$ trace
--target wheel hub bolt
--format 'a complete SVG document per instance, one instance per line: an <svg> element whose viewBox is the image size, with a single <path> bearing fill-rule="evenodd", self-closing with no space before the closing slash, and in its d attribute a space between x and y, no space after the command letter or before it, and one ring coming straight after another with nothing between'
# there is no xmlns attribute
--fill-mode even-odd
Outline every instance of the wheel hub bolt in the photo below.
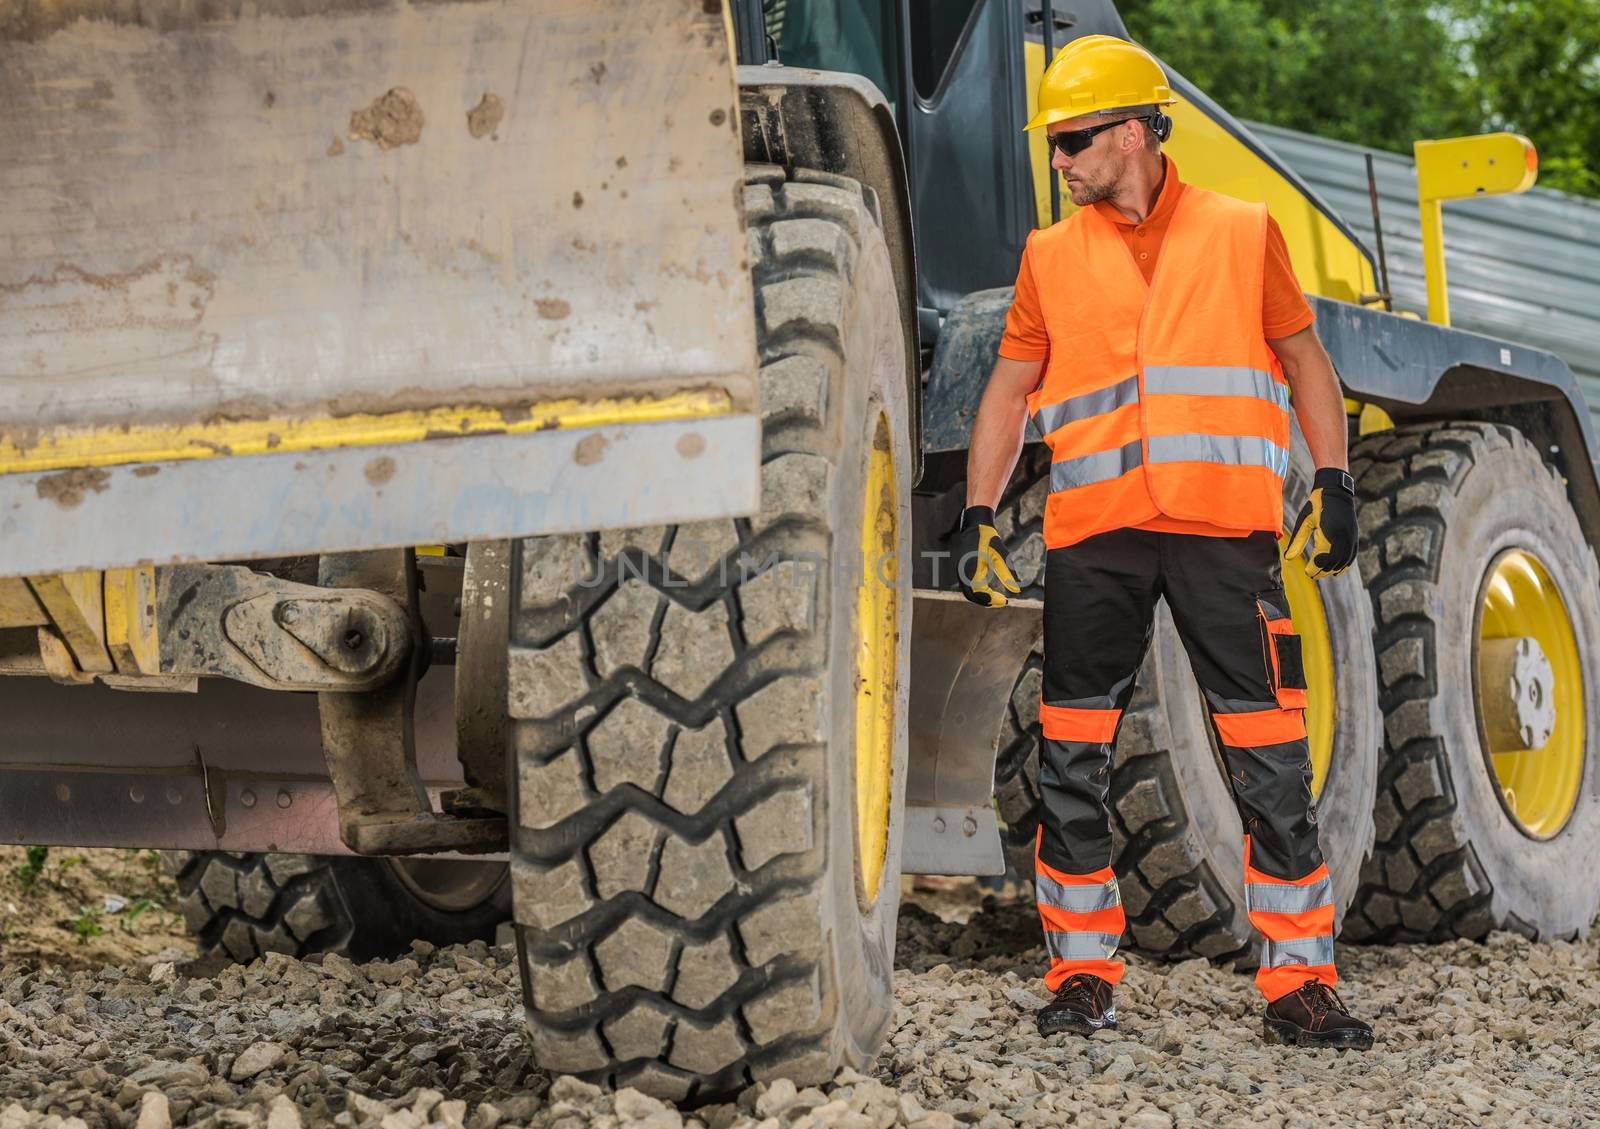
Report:
<svg viewBox="0 0 1600 1129"><path fill-rule="evenodd" d="M1482 640L1480 652L1480 691L1484 721L1492 750L1499 753L1541 749L1551 739L1556 721L1553 666L1535 638L1521 636Z"/></svg>

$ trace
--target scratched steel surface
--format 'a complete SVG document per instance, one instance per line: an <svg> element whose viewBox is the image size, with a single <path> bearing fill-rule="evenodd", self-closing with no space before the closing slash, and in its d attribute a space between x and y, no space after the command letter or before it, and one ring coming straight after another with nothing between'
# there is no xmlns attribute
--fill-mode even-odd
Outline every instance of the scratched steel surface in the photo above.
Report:
<svg viewBox="0 0 1600 1129"><path fill-rule="evenodd" d="M425 540L463 541L622 524L750 512L755 503L759 447L753 302L739 199L743 172L734 83L721 12L675 0L630 3L626 17L588 0L265 0L197 6L184 0L110 6L87 0L28 6L0 0L0 489L1 573L375 547ZM567 426L644 424L665 397L685 443L713 445L667 489L616 498L637 477L570 461L577 436L539 404L581 401L599 414ZM308 481L309 462L350 464L323 484ZM360 473L375 458L393 459L395 481ZM670 444L652 483L680 470ZM344 446L350 454L307 461L301 454Z"/></svg>
<svg viewBox="0 0 1600 1129"><path fill-rule="evenodd" d="M133 22L57 21L58 13L122 8L67 0L0 23L0 408L0 438L25 439L32 429L71 425L517 402L621 381L627 390L724 385L743 406L754 403L754 326L737 191L742 173L733 78L720 14L676 0L630 3L625 17L590 0L490 0L468 3L266 1L241 7L146 0Z"/></svg>

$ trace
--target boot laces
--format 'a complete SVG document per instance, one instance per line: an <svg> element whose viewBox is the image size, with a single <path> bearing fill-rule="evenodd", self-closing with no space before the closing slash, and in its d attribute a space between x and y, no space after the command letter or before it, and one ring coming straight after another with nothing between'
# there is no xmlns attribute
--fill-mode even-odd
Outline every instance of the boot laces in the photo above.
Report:
<svg viewBox="0 0 1600 1129"><path fill-rule="evenodd" d="M1091 974L1079 973L1071 976L1057 989L1056 1000L1060 1003L1079 1006L1086 1011L1092 1010L1095 1003L1095 994L1098 978Z"/></svg>
<svg viewBox="0 0 1600 1129"><path fill-rule="evenodd" d="M1308 1008L1314 1015L1322 1016L1331 1011L1347 1014L1349 1013L1338 994L1333 988L1319 981L1309 981L1299 990Z"/></svg>

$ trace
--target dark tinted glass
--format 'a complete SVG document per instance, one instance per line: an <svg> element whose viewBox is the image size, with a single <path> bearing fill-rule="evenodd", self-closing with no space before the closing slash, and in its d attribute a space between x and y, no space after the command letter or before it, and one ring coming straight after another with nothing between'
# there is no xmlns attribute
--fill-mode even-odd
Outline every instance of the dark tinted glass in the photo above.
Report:
<svg viewBox="0 0 1600 1129"><path fill-rule="evenodd" d="M917 94L924 99L932 98L972 15L981 0L919 0L908 7L912 77Z"/></svg>
<svg viewBox="0 0 1600 1129"><path fill-rule="evenodd" d="M860 74L872 81L894 105L899 94L894 76L897 72L895 4L892 0L774 0L764 5L767 30L777 45L779 60L785 65Z"/></svg>

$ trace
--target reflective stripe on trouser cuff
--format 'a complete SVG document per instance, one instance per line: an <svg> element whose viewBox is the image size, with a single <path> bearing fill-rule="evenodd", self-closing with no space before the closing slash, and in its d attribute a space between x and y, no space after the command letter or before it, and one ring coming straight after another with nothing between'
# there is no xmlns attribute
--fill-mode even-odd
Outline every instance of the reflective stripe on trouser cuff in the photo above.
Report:
<svg viewBox="0 0 1600 1129"><path fill-rule="evenodd" d="M1339 979L1334 964L1333 936L1335 911L1331 881L1326 864L1321 863L1300 878L1284 879L1263 872L1251 865L1252 839L1246 834L1244 841L1245 896L1249 920L1262 939L1258 947L1260 965L1254 978L1258 989L1269 1002L1296 990L1311 979L1333 987Z"/></svg>
<svg viewBox="0 0 1600 1129"><path fill-rule="evenodd" d="M1050 490L1055 492L1112 480L1138 467L1142 462L1141 442L1137 440L1116 448L1053 462L1051 467Z"/></svg>
<svg viewBox="0 0 1600 1129"><path fill-rule="evenodd" d="M1113 740L1121 711L1114 709L1080 709L1041 703L1040 714L1042 734L1046 740L1107 744Z"/></svg>
<svg viewBox="0 0 1600 1129"><path fill-rule="evenodd" d="M1334 961L1334 942L1330 935L1277 941L1264 939L1259 943L1260 963L1263 969L1275 969L1290 966L1331 966Z"/></svg>
<svg viewBox="0 0 1600 1129"><path fill-rule="evenodd" d="M1237 748L1248 748L1287 743L1303 739L1307 737L1302 710L1275 708L1243 713L1213 713L1212 717L1220 738L1225 745Z"/></svg>
<svg viewBox="0 0 1600 1129"><path fill-rule="evenodd" d="M1138 379L1136 375L1125 378L1116 384L1039 408L1033 416L1033 422L1042 438L1067 423L1098 416L1138 401Z"/></svg>
<svg viewBox="0 0 1600 1129"><path fill-rule="evenodd" d="M1289 460L1288 451L1267 439L1257 436L1217 435L1201 433L1151 436L1148 441L1150 463L1201 462L1240 466L1258 466L1267 468L1280 478L1286 474ZM1052 489L1056 488L1052 474Z"/></svg>
<svg viewBox="0 0 1600 1129"><path fill-rule="evenodd" d="M1325 875L1307 886L1272 882L1248 882L1245 887L1246 904L1248 913L1303 914L1324 906L1333 906L1333 894L1330 877Z"/></svg>
<svg viewBox="0 0 1600 1129"><path fill-rule="evenodd" d="M1269 401L1287 412L1289 406L1289 389L1265 371L1244 367L1193 366L1145 366L1145 390L1147 394L1176 394L1218 396L1247 396Z"/></svg>
<svg viewBox="0 0 1600 1129"><path fill-rule="evenodd" d="M1120 938L1116 935L1111 934L1080 932L1065 932L1046 930L1044 934L1046 947L1053 961L1075 962L1109 960L1115 955Z"/></svg>
<svg viewBox="0 0 1600 1129"><path fill-rule="evenodd" d="M1114 984L1120 980L1124 965L1113 959L1125 922L1117 880L1109 865L1087 873L1071 873L1054 868L1039 857L1035 851L1035 887L1045 944L1050 956L1050 967L1045 976L1046 988L1053 992L1072 974L1089 973ZM1041 821L1038 843L1042 843L1044 827Z"/></svg>
<svg viewBox="0 0 1600 1129"><path fill-rule="evenodd" d="M1087 914L1120 906L1120 892L1115 876L1105 883L1077 885L1059 882L1036 866L1035 884L1036 900L1041 904L1072 913Z"/></svg>

